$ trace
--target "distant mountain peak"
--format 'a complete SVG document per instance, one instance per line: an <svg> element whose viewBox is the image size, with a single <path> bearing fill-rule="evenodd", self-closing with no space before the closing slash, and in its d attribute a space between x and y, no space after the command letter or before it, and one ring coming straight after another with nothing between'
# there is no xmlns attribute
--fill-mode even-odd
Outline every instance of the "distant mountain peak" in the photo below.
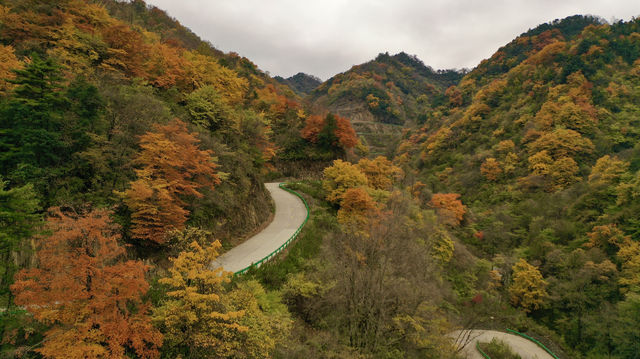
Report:
<svg viewBox="0 0 640 359"><path fill-rule="evenodd" d="M284 77L278 76L274 77L275 80L281 83L289 86L295 92L301 95L305 95L309 93L316 88L321 84L322 84L322 80L318 77L301 72L300 72L295 75L285 79Z"/></svg>

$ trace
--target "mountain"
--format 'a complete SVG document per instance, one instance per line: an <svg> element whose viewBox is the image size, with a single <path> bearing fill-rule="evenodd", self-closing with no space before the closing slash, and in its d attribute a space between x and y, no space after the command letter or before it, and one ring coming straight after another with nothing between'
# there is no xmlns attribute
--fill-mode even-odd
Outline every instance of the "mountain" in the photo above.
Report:
<svg viewBox="0 0 640 359"><path fill-rule="evenodd" d="M465 71L443 70L433 70L416 57L403 53L392 55L386 53L377 55L376 59L360 65L353 66L350 70L332 77L314 90L305 98L312 106L326 108L339 115L349 118L357 132L367 143L374 153L382 153L389 143L393 143L400 133L402 126L410 126L423 121L424 117L446 98L444 94L448 87L457 83Z"/></svg>
<svg viewBox="0 0 640 359"><path fill-rule="evenodd" d="M286 79L279 76L273 78L277 81L288 86L297 93L302 96L306 95L319 86L322 82L319 78L301 72L297 74Z"/></svg>
<svg viewBox="0 0 640 359"><path fill-rule="evenodd" d="M640 18L611 24L591 16L574 16L544 24L517 37L471 71L435 71L413 56L384 54L322 83L303 73L288 79L273 79L245 57L217 50L163 11L140 0L4 0L0 2L0 236L1 357L88 358L98 357L335 358L459 358L450 336L457 329L512 328L538 339L562 358L636 358L640 345ZM285 249L263 265L238 276L210 266L218 255L267 225L274 211L262 183L295 177L285 186L303 199L308 215ZM509 352L503 343L491 343L491 350ZM359 145L354 126L368 148Z"/></svg>
<svg viewBox="0 0 640 359"><path fill-rule="evenodd" d="M640 171L640 19L609 24L592 17L574 16L541 26L518 37L462 78L458 84L447 91L447 99L440 102L421 127L407 131L396 152L396 161L402 161L427 193L457 193L469 209L465 228L457 234L472 250L490 262L505 288L498 291L515 306L524 310L541 325L556 333L579 357L609 355L627 358L639 348L621 339L614 339L607 348L601 339L639 335L627 318L629 306L637 305L640 291L639 250L640 232L637 197ZM535 266L546 283L537 305L522 302L515 285L504 279L518 271L515 262L523 260Z"/></svg>
<svg viewBox="0 0 640 359"><path fill-rule="evenodd" d="M606 23L603 19L592 16L575 15L542 24L525 32L509 43L501 47L493 54L491 58L484 60L476 67L470 77L476 79L482 79L487 80L496 75L501 75L518 65L534 53L540 50L553 41L562 40L568 40L580 35L585 28L591 25L598 26Z"/></svg>
<svg viewBox="0 0 640 359"><path fill-rule="evenodd" d="M0 290L3 307L0 317L0 357L92 358L109 356L151 358L164 357L267 357L290 327L289 313L279 296L263 301L264 288L257 282L229 285L234 273L210 270L216 255L258 230L271 216L272 203L263 182L283 175L277 169L301 158L306 162L289 166L306 169L314 164L311 158L321 158L323 163L342 156L358 142L348 121L306 111L293 90L268 76L247 58L217 50L163 11L140 0L8 0L0 1L0 232L2 254ZM178 327L189 321L199 335L195 337ZM300 131L309 127L307 139Z"/></svg>

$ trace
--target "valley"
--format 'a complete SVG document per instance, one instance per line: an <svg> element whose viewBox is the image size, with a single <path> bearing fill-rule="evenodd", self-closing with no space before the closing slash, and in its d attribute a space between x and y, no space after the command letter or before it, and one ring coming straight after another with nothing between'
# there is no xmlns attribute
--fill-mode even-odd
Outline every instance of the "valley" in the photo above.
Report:
<svg viewBox="0 0 640 359"><path fill-rule="evenodd" d="M638 358L640 343L640 19L607 21L591 15L572 15L524 31L471 69L436 70L414 55L386 52L324 80L302 72L290 77L272 76L246 57L217 49L163 10L141 0L3 0L0 5L0 358L352 358L356 359L488 357L521 358Z"/></svg>

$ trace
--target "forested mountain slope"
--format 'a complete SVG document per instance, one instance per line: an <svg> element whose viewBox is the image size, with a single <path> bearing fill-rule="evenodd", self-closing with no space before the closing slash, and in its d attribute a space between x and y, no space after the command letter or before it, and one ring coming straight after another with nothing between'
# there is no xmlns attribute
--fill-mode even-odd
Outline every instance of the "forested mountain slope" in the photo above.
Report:
<svg viewBox="0 0 640 359"><path fill-rule="evenodd" d="M279 76L274 77L275 80L288 86L295 91L300 95L303 96L309 93L323 83L322 81L317 77L300 72L297 74L286 79Z"/></svg>
<svg viewBox="0 0 640 359"><path fill-rule="evenodd" d="M640 20L607 24L588 17L571 17L523 34L464 77L457 86L448 91L448 104L440 106L422 128L408 132L398 149L396 160L406 164L406 169L427 193L446 192L459 193L470 211L457 235L479 255L490 261L500 285L494 292L556 332L583 357L587 355L632 358L639 350L638 314L640 289L640 231L638 213L640 150L638 143L640 135ZM537 283L519 288L517 272L537 273Z"/></svg>
<svg viewBox="0 0 640 359"><path fill-rule="evenodd" d="M337 75L326 81L307 96L305 100L316 106L325 107L338 114L350 119L357 133L371 146L374 153L382 153L400 134L402 126L411 126L422 122L431 111L446 99L444 92L450 86L456 84L464 73L452 70L436 71L425 65L417 57L402 53L391 55L387 53L378 55L376 59L360 65L356 65L346 72Z"/></svg>
<svg viewBox="0 0 640 359"><path fill-rule="evenodd" d="M134 355L146 358L158 357L164 342L163 356L173 357L201 351L227 355L231 352L263 357L276 345L253 336L262 333L276 338L279 332L269 325L287 324L287 314L277 300L269 313L259 308L257 296L264 290L256 281L241 288L226 286L231 275L207 270L222 246L229 247L265 223L271 212L271 202L262 184L278 163L297 158L321 157L324 161L343 156L357 141L348 121L340 121L340 132L321 116L306 111L289 88L270 78L246 58L220 52L158 9L141 1L25 0L0 0L0 241L0 294L3 310L0 315L0 344L3 356L70 358ZM181 335L175 312L199 319L203 337ZM312 118L324 141L301 137L306 118ZM184 299L184 294L192 290L191 283L196 283L202 297ZM261 329L245 336L248 323L257 320ZM225 330L227 341L223 348L216 342ZM150 283L153 287L153 320L151 324ZM197 266L199 275L181 283ZM223 292L236 299L218 300ZM210 312L193 314L204 306ZM197 342L205 346L188 349ZM219 314L217 325L210 318Z"/></svg>

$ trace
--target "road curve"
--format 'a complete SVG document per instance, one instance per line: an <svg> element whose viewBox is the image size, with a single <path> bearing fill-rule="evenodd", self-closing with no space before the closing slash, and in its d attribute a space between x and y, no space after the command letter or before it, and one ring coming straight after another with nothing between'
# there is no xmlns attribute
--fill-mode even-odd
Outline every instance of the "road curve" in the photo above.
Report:
<svg viewBox="0 0 640 359"><path fill-rule="evenodd" d="M237 272L266 257L277 249L289 239L303 223L307 215L307 211L303 202L296 196L280 188L278 183L266 183L265 186L270 193L275 203L275 214L272 222L263 230L249 239L220 256L212 264L212 268L223 267L226 271Z"/></svg>
<svg viewBox="0 0 640 359"><path fill-rule="evenodd" d="M521 337L511 334L502 332L487 330L466 330L464 335L459 335L461 331L456 331L448 335L454 339L459 338L455 345L460 345L466 341L465 338L468 338L468 342L461 352L462 355L468 359L483 359L483 356L476 350L476 342L489 342L494 338L501 340L508 344L514 352L520 355L524 359L554 359L552 356L533 342Z"/></svg>

